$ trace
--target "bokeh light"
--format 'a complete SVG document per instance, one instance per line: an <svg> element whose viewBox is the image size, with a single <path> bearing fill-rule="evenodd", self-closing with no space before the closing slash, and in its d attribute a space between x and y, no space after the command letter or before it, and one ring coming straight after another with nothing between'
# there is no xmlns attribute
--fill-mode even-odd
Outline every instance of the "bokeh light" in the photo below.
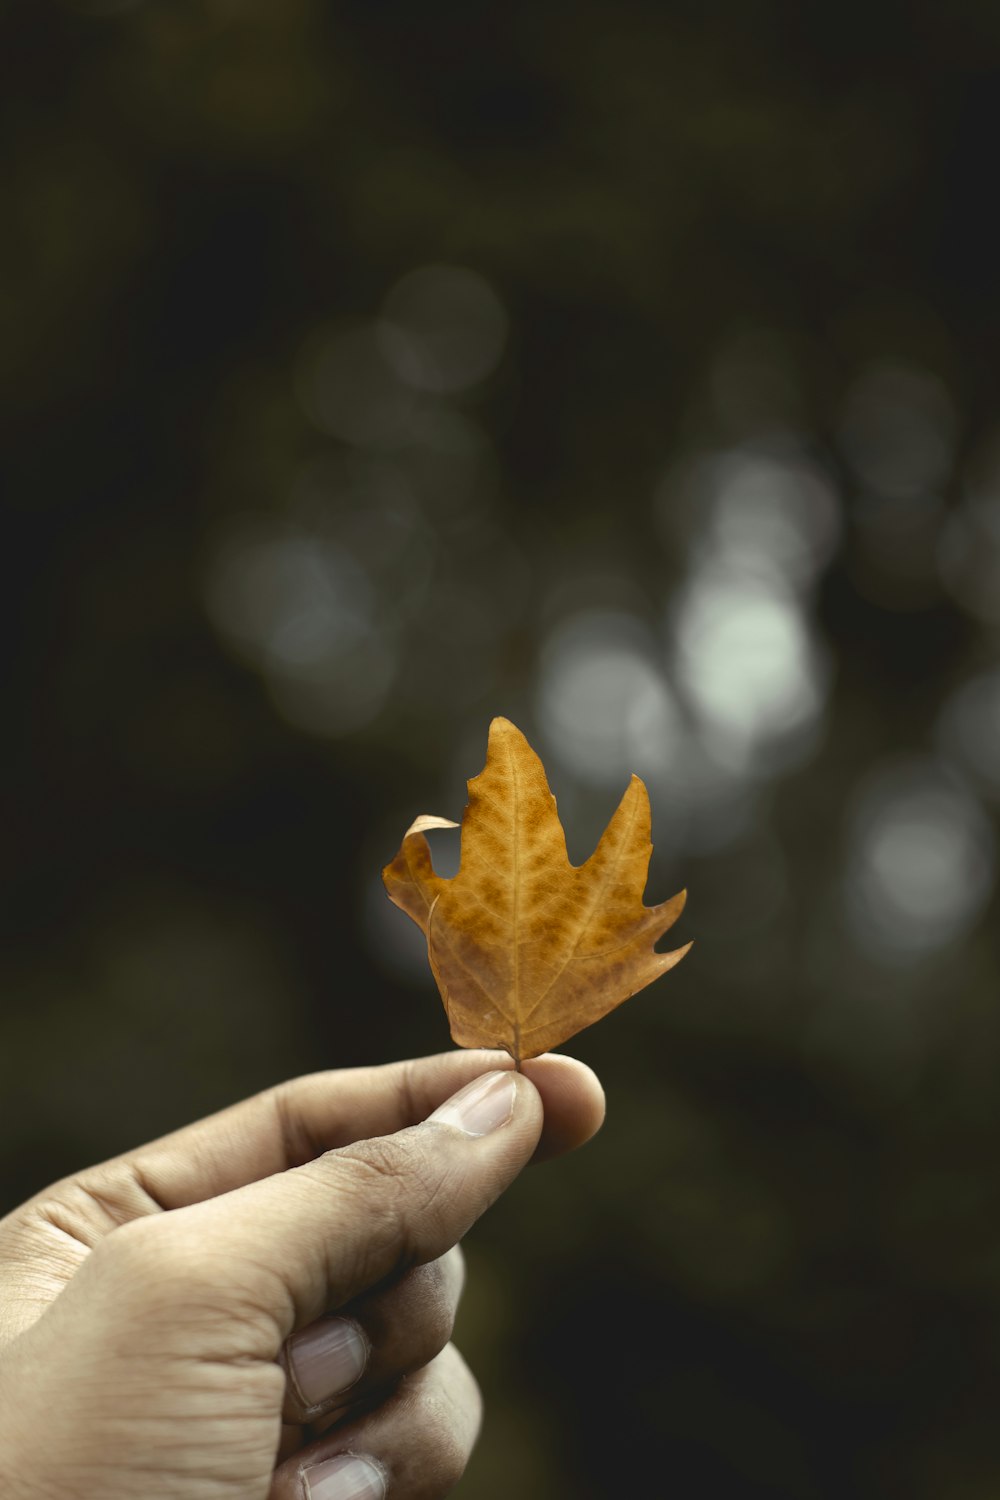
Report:
<svg viewBox="0 0 1000 1500"><path fill-rule="evenodd" d="M465 267L437 265L414 270L397 282L386 297L377 326L378 347L397 376L413 389L438 395L459 393L482 382L496 367L503 353L507 332L507 314L493 289L480 274Z"/></svg>
<svg viewBox="0 0 1000 1500"><path fill-rule="evenodd" d="M993 889L996 835L979 802L946 767L931 761L904 761L873 772L858 798L851 827L849 856L844 879L848 916L857 941L879 958L905 961L929 953L967 933L981 914Z"/></svg>
<svg viewBox="0 0 1000 1500"><path fill-rule="evenodd" d="M415 395L386 358L382 342L374 324L360 324L339 329L310 342L300 358L297 385L303 408L318 428L330 436L358 446L391 449L401 444L409 433Z"/></svg>
<svg viewBox="0 0 1000 1500"><path fill-rule="evenodd" d="M993 432L975 454L959 505L951 514L940 539L938 560L941 576L954 599L973 618L993 627L1000 625L1000 438Z"/></svg>
<svg viewBox="0 0 1000 1500"><path fill-rule="evenodd" d="M719 760L734 769L751 771L793 766L813 749L828 686L829 668L825 653L814 637L797 598L790 590L739 569L714 562L696 572L671 614L671 631L678 685Z"/></svg>
<svg viewBox="0 0 1000 1500"><path fill-rule="evenodd" d="M869 365L848 389L841 411L838 432L839 447L858 485L849 502L853 542L851 569L858 591L884 609L905 611L920 610L935 602L941 591L938 555L946 516L944 498L950 483L958 430L958 416L947 388L939 377L915 365L884 358Z"/></svg>
<svg viewBox="0 0 1000 1500"><path fill-rule="evenodd" d="M936 739L943 753L966 772L980 793L994 799L1000 798L1000 670L978 675L964 683L951 694L943 706L936 723Z"/></svg>
<svg viewBox="0 0 1000 1500"><path fill-rule="evenodd" d="M653 781L663 780L672 768L683 736L678 710L655 656L653 639L636 617L621 612L594 610L578 612L554 626L542 647L536 711L543 734L565 767L574 775L592 784L624 787L633 771Z"/></svg>
<svg viewBox="0 0 1000 1500"><path fill-rule="evenodd" d="M424 513L404 462L377 454L341 450L302 462L291 477L287 494L287 514L295 531L354 560L367 574L373 594L372 613L378 613L382 621L408 619L420 608L433 575L438 552L434 529Z"/></svg>
<svg viewBox="0 0 1000 1500"><path fill-rule="evenodd" d="M723 563L802 588L812 584L831 561L839 542L841 517L838 496L827 474L789 443L745 447L720 453L700 461L690 478L694 502L703 518L703 544Z"/></svg>
<svg viewBox="0 0 1000 1500"><path fill-rule="evenodd" d="M421 406L414 412L405 444L399 456L399 461L424 509L437 527L451 534L477 527L489 512L498 488L497 464L495 451L487 433L469 414L442 404Z"/></svg>
<svg viewBox="0 0 1000 1500"><path fill-rule="evenodd" d="M859 482L866 488L891 499L900 500L939 490L950 473L956 437L957 419L952 400L941 379L927 371L898 361L881 360L863 371L847 392L840 418L839 445Z"/></svg>
<svg viewBox="0 0 1000 1500"><path fill-rule="evenodd" d="M291 722L312 732L337 736L361 728L377 714L387 695L396 670L396 651L376 619L377 599L367 572L355 556L332 542L293 532L281 533L254 524L232 531L215 555L206 582L206 605L217 628L241 656L260 668L275 703Z"/></svg>

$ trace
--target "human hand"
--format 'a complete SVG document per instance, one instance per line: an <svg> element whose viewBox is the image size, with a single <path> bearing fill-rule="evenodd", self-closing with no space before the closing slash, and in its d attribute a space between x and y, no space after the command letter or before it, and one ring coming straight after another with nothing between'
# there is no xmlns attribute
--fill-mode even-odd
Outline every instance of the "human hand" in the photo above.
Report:
<svg viewBox="0 0 1000 1500"><path fill-rule="evenodd" d="M322 1073L294 1080L121 1157L57 1183L0 1222L0 1492L9 1500L397 1500L437 1500L460 1478L477 1432L480 1400L474 1380L449 1340L462 1278L459 1239L529 1161L573 1148L593 1135L603 1119L603 1092L589 1068L553 1054L525 1063L523 1075L497 1070L497 1053L457 1051L385 1067Z"/></svg>

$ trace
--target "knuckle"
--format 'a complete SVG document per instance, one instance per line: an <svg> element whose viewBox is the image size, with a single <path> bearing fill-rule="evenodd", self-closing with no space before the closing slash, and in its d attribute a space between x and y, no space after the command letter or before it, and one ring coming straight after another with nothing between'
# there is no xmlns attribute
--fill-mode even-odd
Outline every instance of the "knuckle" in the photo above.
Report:
<svg viewBox="0 0 1000 1500"><path fill-rule="evenodd" d="M210 1293L217 1291L220 1279L225 1279L225 1271L220 1262L196 1236L178 1231L174 1223L161 1218L137 1219L121 1226L97 1244L91 1258L96 1264L103 1263L111 1273L117 1287L133 1285L147 1292L152 1285L165 1292L179 1284L193 1290L201 1288Z"/></svg>
<svg viewBox="0 0 1000 1500"><path fill-rule="evenodd" d="M37 1234L50 1239L54 1231L65 1242L72 1242L85 1251L92 1250L108 1236L136 1220L161 1213L160 1206L145 1189L136 1168L121 1162L114 1162L59 1182L25 1206L22 1212L24 1222Z"/></svg>
<svg viewBox="0 0 1000 1500"><path fill-rule="evenodd" d="M395 1248L395 1263L404 1265L424 1258L422 1251L429 1245L432 1251L446 1231L449 1201L446 1179L425 1142L415 1135L378 1137L336 1150L326 1159L335 1162L342 1192L361 1199L373 1242L385 1249L386 1243Z"/></svg>
<svg viewBox="0 0 1000 1500"><path fill-rule="evenodd" d="M342 1148L330 1154L337 1160L348 1164L362 1187L397 1186L408 1187L417 1185L426 1166L426 1153L412 1140L403 1142L396 1136L374 1137Z"/></svg>
<svg viewBox="0 0 1000 1500"><path fill-rule="evenodd" d="M119 1226L96 1243L91 1254L91 1264L105 1266L113 1270L116 1280L120 1279L125 1282L140 1281L159 1273L164 1259L162 1236L158 1233L160 1221L151 1219L138 1219Z"/></svg>
<svg viewBox="0 0 1000 1500"><path fill-rule="evenodd" d="M410 1275L411 1319L423 1328L423 1348L434 1355L450 1341L454 1326L461 1286L461 1254L457 1246L436 1260L415 1269Z"/></svg>
<svg viewBox="0 0 1000 1500"><path fill-rule="evenodd" d="M435 1478L442 1494L447 1493L463 1476L477 1437L482 1415L482 1398L478 1384L464 1360L452 1344L448 1344L435 1361L439 1378L425 1395L421 1417L425 1434L430 1440L434 1457Z"/></svg>
<svg viewBox="0 0 1000 1500"><path fill-rule="evenodd" d="M302 1107L301 1095L303 1079L295 1079L275 1085L266 1095L273 1109L284 1160L287 1167L294 1167L304 1165L322 1155L325 1148L317 1134L311 1130L307 1113Z"/></svg>
<svg viewBox="0 0 1000 1500"><path fill-rule="evenodd" d="M465 1256L460 1244L456 1242L440 1261L443 1279L456 1308L461 1296L466 1282L466 1267Z"/></svg>
<svg viewBox="0 0 1000 1500"><path fill-rule="evenodd" d="M168 1248L156 1231L159 1221L137 1220L119 1227L96 1244L81 1269L84 1279L94 1278L97 1288L112 1299L117 1309L128 1318L137 1317L149 1318L157 1307L169 1302L175 1276Z"/></svg>

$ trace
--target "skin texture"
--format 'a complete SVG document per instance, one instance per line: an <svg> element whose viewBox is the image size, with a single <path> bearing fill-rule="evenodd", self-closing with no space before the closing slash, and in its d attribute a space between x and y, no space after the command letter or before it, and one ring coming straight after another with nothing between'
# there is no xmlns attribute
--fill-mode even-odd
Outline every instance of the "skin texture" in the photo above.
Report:
<svg viewBox="0 0 1000 1500"><path fill-rule="evenodd" d="M455 1052L385 1067L322 1073L295 1080L140 1149L55 1184L0 1222L0 1494L20 1500L304 1500L303 1471L347 1452L367 1457L376 1483L394 1500L432 1500L449 1492L464 1470L480 1422L479 1390L449 1338L464 1275L457 1241L528 1163L572 1149L594 1134L603 1117L603 1092L590 1070L568 1058L545 1056L494 1082L473 1123L478 1133L426 1117L470 1082L510 1063L490 1052ZM348 1390L303 1397L289 1373L336 1309L365 1353L364 1369Z"/></svg>

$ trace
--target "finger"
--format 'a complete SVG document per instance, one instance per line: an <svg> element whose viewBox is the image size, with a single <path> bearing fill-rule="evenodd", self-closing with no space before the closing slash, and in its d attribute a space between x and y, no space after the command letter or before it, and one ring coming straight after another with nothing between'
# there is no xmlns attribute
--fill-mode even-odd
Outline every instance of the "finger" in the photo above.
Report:
<svg viewBox="0 0 1000 1500"><path fill-rule="evenodd" d="M383 1066L316 1073L286 1082L93 1170L77 1179L107 1200L109 1183L122 1198L121 1220L144 1212L188 1206L304 1163L327 1151L362 1139L389 1134L418 1123L449 1096L485 1071L512 1066L510 1059L492 1050L464 1049ZM596 1132L604 1116L604 1094L596 1077L586 1065L563 1055L547 1054L523 1065L543 1100L544 1124L538 1157L552 1156L580 1145ZM122 1177L129 1179L133 1191L129 1194Z"/></svg>
<svg viewBox="0 0 1000 1500"><path fill-rule="evenodd" d="M464 1280L464 1260L458 1245L430 1264L416 1267L390 1286L356 1300L341 1311L310 1324L287 1341L280 1357L288 1379L283 1419L288 1423L315 1422L320 1415L364 1400L430 1362L450 1340Z"/></svg>
<svg viewBox="0 0 1000 1500"><path fill-rule="evenodd" d="M478 1433L481 1417L481 1401L475 1381L455 1347L449 1344L434 1360L406 1381L380 1407L332 1430L276 1470L268 1500L356 1500L441 1500L462 1477Z"/></svg>
<svg viewBox="0 0 1000 1500"><path fill-rule="evenodd" d="M165 1308L182 1306L193 1316L187 1334L204 1337L206 1358L218 1337L219 1318L228 1320L235 1342L228 1357L275 1360L286 1337L327 1311L339 1308L384 1280L443 1255L512 1181L531 1157L540 1136L543 1104L535 1087L525 1076L505 1070L482 1075L418 1126L330 1151L315 1161L200 1204L131 1222L100 1241L81 1267L69 1291L84 1284L113 1289L119 1324L133 1316L147 1322L150 1297ZM166 1348L176 1339L169 1316L156 1329Z"/></svg>
<svg viewBox="0 0 1000 1500"><path fill-rule="evenodd" d="M592 1138L603 1124L605 1113L605 1095L597 1076L585 1064L563 1054L549 1053L521 1064L523 1072L534 1083L542 1098L545 1115L542 1134L532 1160L536 1162L550 1159L576 1149Z"/></svg>
<svg viewBox="0 0 1000 1500"><path fill-rule="evenodd" d="M378 1067L308 1075L276 1087L127 1155L89 1169L44 1190L0 1224L0 1259L10 1268L2 1279L7 1317L0 1319L0 1347L36 1320L74 1276L92 1249L119 1226L173 1208L188 1206L231 1191L364 1137L389 1133L416 1122L486 1068L509 1068L510 1060L492 1051L469 1049ZM534 1083L544 1107L543 1129L533 1158L539 1160L576 1147L593 1135L603 1122L605 1096L592 1070L568 1057L550 1053L524 1064L524 1073Z"/></svg>

